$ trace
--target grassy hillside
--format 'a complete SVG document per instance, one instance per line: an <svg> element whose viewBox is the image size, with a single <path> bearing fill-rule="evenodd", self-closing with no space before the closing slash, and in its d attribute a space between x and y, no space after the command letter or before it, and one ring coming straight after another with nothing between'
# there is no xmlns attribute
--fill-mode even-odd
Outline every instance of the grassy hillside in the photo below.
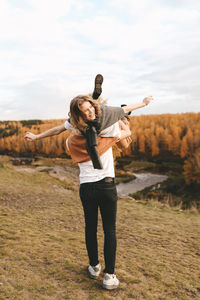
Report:
<svg viewBox="0 0 200 300"><path fill-rule="evenodd" d="M200 270L200 220L198 212L190 212L171 209L156 202L142 202L127 198L120 198L118 204L118 220L117 224L118 242L116 273L120 280L120 288L113 291L106 291L101 288L102 276L95 281L88 278L86 269L88 261L84 241L84 222L82 209L79 198L77 181L69 177L67 181L62 181L51 176L46 172L39 172L33 167L12 167L7 159L0 157L0 287L0 300L21 299L51 300L60 299L80 300L125 299L200 299L200 284L199 280ZM100 260L103 264L103 235L100 221L99 223L99 236ZM72 174L77 172L66 159L67 168ZM51 162L44 161L43 165L53 166Z"/></svg>

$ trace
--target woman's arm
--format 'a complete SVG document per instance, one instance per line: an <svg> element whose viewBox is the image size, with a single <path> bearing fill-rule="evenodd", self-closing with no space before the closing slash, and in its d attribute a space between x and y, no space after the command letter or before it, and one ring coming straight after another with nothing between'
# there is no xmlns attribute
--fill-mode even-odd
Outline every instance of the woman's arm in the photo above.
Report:
<svg viewBox="0 0 200 300"><path fill-rule="evenodd" d="M119 123L120 133L121 131L121 136L119 142L117 142L117 146L122 149L128 147L132 141L131 137L131 133L129 125L129 124L128 120L127 122L121 120L117 123Z"/></svg>
<svg viewBox="0 0 200 300"><path fill-rule="evenodd" d="M140 104L138 104L128 105L121 108L123 109L125 113L128 113L132 111L143 107L148 105L153 99L153 97L151 96L147 96L149 97L144 98L142 103Z"/></svg>
<svg viewBox="0 0 200 300"><path fill-rule="evenodd" d="M63 123L62 125L60 125L56 127L50 129L40 134L38 134L36 135L30 132L27 132L24 138L29 141L33 141L41 139L52 136L57 135L66 130L65 126L64 125Z"/></svg>
<svg viewBox="0 0 200 300"><path fill-rule="evenodd" d="M127 138L122 139L118 142L116 143L119 148L121 149L128 148L128 147L131 143L132 142L132 138L129 136L130 137L125 137Z"/></svg>
<svg viewBox="0 0 200 300"><path fill-rule="evenodd" d="M130 129L129 124L125 124L122 120L119 120L118 122L120 130L121 135L120 136L120 140L125 139L126 139L126 138L131 136L131 132Z"/></svg>

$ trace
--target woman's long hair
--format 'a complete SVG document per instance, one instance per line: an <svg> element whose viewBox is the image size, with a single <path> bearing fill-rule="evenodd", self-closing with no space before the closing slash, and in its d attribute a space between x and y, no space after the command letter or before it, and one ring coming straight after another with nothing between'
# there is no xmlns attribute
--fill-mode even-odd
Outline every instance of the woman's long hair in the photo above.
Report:
<svg viewBox="0 0 200 300"><path fill-rule="evenodd" d="M99 118L101 115L101 109L99 103L90 96L88 95L79 95L71 100L70 107L69 118L70 116L70 122L76 130L77 129L85 131L88 127L88 125L83 117L82 113L79 108L83 103L83 102L87 101L91 103L91 105L95 108L95 112L96 118Z"/></svg>

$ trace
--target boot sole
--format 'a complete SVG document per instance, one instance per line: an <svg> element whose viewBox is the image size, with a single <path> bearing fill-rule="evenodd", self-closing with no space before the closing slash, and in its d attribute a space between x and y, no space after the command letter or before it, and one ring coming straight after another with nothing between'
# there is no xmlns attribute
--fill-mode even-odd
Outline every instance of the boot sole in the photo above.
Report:
<svg viewBox="0 0 200 300"><path fill-rule="evenodd" d="M103 76L101 74L97 74L95 78L95 86L94 88L93 95L96 94L100 95L102 91L102 88L101 88L103 81Z"/></svg>

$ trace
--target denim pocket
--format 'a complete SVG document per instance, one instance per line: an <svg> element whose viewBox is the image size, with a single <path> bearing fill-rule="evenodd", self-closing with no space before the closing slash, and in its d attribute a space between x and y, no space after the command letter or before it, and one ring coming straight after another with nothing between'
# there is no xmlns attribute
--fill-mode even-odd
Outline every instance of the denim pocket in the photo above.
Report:
<svg viewBox="0 0 200 300"><path fill-rule="evenodd" d="M115 183L101 183L103 184L99 184L95 186L96 193L97 192L103 197L108 198L113 200L117 200L117 191Z"/></svg>

